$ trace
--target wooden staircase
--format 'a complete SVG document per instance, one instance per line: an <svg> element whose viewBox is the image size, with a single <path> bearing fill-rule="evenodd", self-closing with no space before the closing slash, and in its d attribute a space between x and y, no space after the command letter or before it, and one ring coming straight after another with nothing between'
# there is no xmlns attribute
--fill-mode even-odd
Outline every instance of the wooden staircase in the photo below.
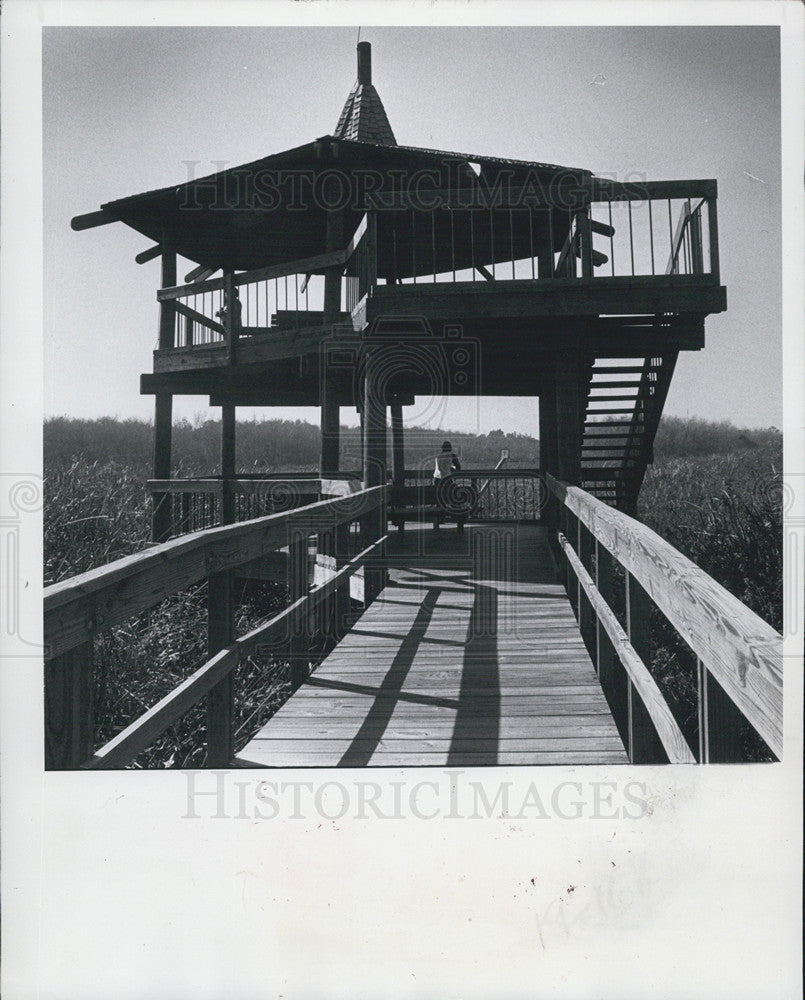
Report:
<svg viewBox="0 0 805 1000"><path fill-rule="evenodd" d="M581 488L618 509L634 515L638 496L648 466L653 460L653 444L678 355L678 350L664 355L633 359L634 364L614 363L609 359L598 359L587 369L586 402L580 437L581 469Z"/></svg>

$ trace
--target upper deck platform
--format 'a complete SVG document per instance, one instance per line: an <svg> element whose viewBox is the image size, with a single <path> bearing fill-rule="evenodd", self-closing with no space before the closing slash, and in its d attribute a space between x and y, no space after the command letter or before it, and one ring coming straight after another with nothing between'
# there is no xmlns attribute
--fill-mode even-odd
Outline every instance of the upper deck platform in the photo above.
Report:
<svg viewBox="0 0 805 1000"><path fill-rule="evenodd" d="M705 316L726 309L726 290L720 283L715 181L651 182L636 186L599 181L560 199L504 189L470 201L443 195L434 208L421 191L417 199L379 201L340 249L275 266L163 288L157 295L162 304L160 343L154 355L154 374L181 376L170 381L171 391L205 392L203 387L258 378L309 404L317 404L317 380L310 377L326 344L350 334L362 340L384 331L402 340L416 338L423 327L438 338L446 327L458 327L476 341L491 385L482 388L486 394L518 394L517 386L495 387L494 369L499 361L511 372L511 357L520 352L527 364L575 347L592 357L617 357L702 348ZM327 275L339 275L341 287L339 307L324 303ZM144 377L143 392L158 391L165 383ZM294 363L306 358L307 369L294 379ZM419 392L415 381L401 391Z"/></svg>

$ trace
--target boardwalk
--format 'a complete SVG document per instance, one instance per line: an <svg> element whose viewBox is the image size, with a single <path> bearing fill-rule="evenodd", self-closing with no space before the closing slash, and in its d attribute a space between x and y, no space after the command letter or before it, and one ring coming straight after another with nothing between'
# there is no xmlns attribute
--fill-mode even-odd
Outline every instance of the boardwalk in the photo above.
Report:
<svg viewBox="0 0 805 1000"><path fill-rule="evenodd" d="M240 763L276 767L352 767L377 766L626 763L627 757L579 633L569 602L556 576L543 529L535 526L502 525L469 527L461 539L453 529L410 528L401 539L395 532L388 545L389 583L350 632L238 756Z"/></svg>

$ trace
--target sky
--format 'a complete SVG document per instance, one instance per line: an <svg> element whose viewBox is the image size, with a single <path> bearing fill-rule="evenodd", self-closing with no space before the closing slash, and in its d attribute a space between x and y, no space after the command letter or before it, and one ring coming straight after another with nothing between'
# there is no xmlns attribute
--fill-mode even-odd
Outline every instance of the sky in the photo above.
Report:
<svg viewBox="0 0 805 1000"><path fill-rule="evenodd" d="M781 284L779 30L772 27L469 27L362 27L360 39L373 43L373 79L399 143L572 165L617 178L643 176L651 180L717 178L722 283L727 286L727 312L707 319L705 349L681 354L664 412L750 426L781 426ZM137 266L133 257L150 243L121 223L77 233L70 230L70 219L117 198L174 183L280 151L332 132L355 77L356 28L45 28L43 35L45 322L45 415L153 417L153 398L139 396L139 374L150 371L158 323L159 260ZM537 432L534 400L448 400L433 412L446 430ZM218 416L203 397L176 397L175 417ZM315 409L264 408L241 413L318 420ZM355 411L342 407L342 423L355 423Z"/></svg>

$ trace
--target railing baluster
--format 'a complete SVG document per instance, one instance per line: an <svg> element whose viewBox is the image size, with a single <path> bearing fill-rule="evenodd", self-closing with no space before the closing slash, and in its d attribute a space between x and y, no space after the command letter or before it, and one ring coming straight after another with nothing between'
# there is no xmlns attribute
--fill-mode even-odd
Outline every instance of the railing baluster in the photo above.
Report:
<svg viewBox="0 0 805 1000"><path fill-rule="evenodd" d="M633 277L635 273L634 246L633 237L633 230L632 207L631 201L627 201L630 246L631 268L631 273Z"/></svg>
<svg viewBox="0 0 805 1000"><path fill-rule="evenodd" d="M651 271L652 275L655 275L655 265L654 242L653 229L652 206L652 199L648 198L648 205L649 220L650 240L651 264Z"/></svg>

